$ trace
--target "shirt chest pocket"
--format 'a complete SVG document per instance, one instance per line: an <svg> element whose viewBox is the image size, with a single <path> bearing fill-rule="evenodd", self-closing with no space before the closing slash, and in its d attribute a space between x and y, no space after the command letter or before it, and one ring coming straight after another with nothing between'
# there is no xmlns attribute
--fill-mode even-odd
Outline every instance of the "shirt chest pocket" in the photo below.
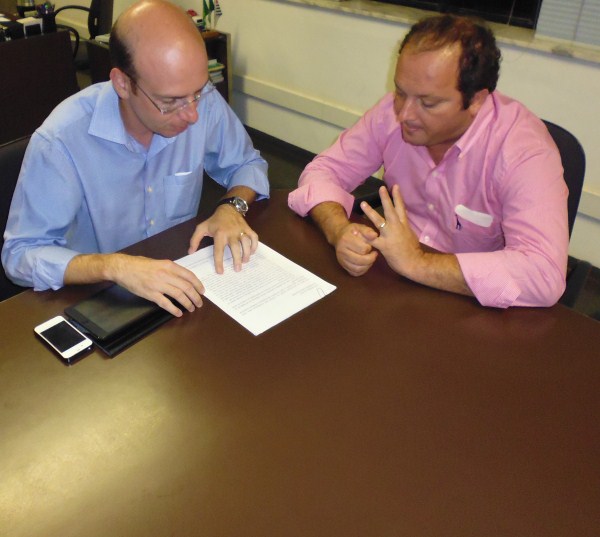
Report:
<svg viewBox="0 0 600 537"><path fill-rule="evenodd" d="M170 219L179 219L185 217L191 218L197 213L201 188L201 181L196 172L180 172L164 178L164 199L166 216Z"/></svg>
<svg viewBox="0 0 600 537"><path fill-rule="evenodd" d="M500 222L490 214L473 210L458 204L455 208L455 227L453 235L453 240L455 247L455 253L463 252L484 251L494 251L503 247L504 241Z"/></svg>

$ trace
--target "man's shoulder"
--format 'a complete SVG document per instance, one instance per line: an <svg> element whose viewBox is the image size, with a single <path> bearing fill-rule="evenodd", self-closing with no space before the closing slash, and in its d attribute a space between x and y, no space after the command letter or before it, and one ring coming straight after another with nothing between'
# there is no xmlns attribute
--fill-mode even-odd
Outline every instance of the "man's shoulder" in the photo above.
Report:
<svg viewBox="0 0 600 537"><path fill-rule="evenodd" d="M355 127L366 129L371 134L386 141L399 127L394 110L394 93L391 92L384 95L378 102L365 112Z"/></svg>
<svg viewBox="0 0 600 537"><path fill-rule="evenodd" d="M556 147L543 121L522 103L515 99L506 96L498 92L494 92L494 113L490 132L488 150L499 153L498 163L502 163L502 169L510 169L530 159L541 159L541 161L547 161L558 156Z"/></svg>
<svg viewBox="0 0 600 537"><path fill-rule="evenodd" d="M379 99L379 101L366 112L375 114L379 117L390 117L394 118L395 116L393 112L394 98L394 92L389 92Z"/></svg>
<svg viewBox="0 0 600 537"><path fill-rule="evenodd" d="M98 100L104 89L109 82L103 82L85 88L69 97L63 101L54 109L41 126L39 130L43 132L48 136L52 136L57 133L67 131L75 127L79 127L82 121L89 123L96 107Z"/></svg>
<svg viewBox="0 0 600 537"><path fill-rule="evenodd" d="M544 125L541 119L535 114L524 104L518 100L496 91L492 94L494 106L494 127L507 134L513 134L525 130L529 131L534 130L544 130Z"/></svg>
<svg viewBox="0 0 600 537"><path fill-rule="evenodd" d="M529 150L537 151L541 149L545 149L552 145L551 138L542 120L521 102L496 91L491 96L492 109L489 113L490 118L487 128L490 134L483 138L493 147L500 151L507 152L513 154L523 153Z"/></svg>

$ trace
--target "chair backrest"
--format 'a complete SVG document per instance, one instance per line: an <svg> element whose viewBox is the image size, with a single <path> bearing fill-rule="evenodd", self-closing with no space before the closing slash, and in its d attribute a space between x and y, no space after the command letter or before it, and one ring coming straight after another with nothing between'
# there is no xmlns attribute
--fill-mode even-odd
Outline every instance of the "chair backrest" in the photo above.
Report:
<svg viewBox="0 0 600 537"><path fill-rule="evenodd" d="M14 191L20 171L25 151L29 142L30 136L26 136L0 146L0 251L4 243L3 237L6 226L10 206ZM0 301L8 298L24 290L24 288L13 284L6 276L3 269L0 272Z"/></svg>
<svg viewBox="0 0 600 537"><path fill-rule="evenodd" d="M585 176L586 160L583 148L575 136L564 128L549 121L543 120L559 150L564 170L564 178L569 190L568 203L568 211L569 237L572 232L581 196Z"/></svg>
<svg viewBox="0 0 600 537"><path fill-rule="evenodd" d="M113 6L114 0L91 0L88 21L88 29L91 39L92 39L99 35L110 33L112 27L113 11Z"/></svg>
<svg viewBox="0 0 600 537"><path fill-rule="evenodd" d="M89 7L77 5L68 5L58 8L54 13L55 18L60 13L66 10L80 10L88 13L87 25L90 39L94 39L96 36L110 33L112 27L113 9L114 0L91 0Z"/></svg>

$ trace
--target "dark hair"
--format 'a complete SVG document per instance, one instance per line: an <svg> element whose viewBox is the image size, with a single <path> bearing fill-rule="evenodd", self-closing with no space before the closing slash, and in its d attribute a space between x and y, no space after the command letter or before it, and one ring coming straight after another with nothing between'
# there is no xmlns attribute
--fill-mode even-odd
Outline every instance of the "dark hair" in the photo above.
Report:
<svg viewBox="0 0 600 537"><path fill-rule="evenodd" d="M133 54L125 39L123 39L119 30L119 20L117 20L114 25L111 31L109 41L109 47L111 63L112 66L117 68L124 72L134 80L137 79L137 73L133 61Z"/></svg>
<svg viewBox="0 0 600 537"><path fill-rule="evenodd" d="M458 42L461 46L461 54L459 62L458 89L463 97L463 108L468 108L476 92L486 88L491 92L495 90L498 79L501 57L494 35L484 22L465 17L446 14L425 18L413 25L401 44L400 53L407 45L419 52L433 51Z"/></svg>

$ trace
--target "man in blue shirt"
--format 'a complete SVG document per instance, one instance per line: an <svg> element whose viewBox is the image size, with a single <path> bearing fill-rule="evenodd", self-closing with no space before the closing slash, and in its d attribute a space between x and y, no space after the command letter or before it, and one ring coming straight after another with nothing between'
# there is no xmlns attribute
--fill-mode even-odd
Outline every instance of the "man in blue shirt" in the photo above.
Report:
<svg viewBox="0 0 600 537"><path fill-rule="evenodd" d="M268 196L267 164L253 147L241 123L209 81L206 47L192 20L178 7L163 0L144 0L128 8L117 20L110 37L113 63L109 82L93 85L60 104L31 138L8 218L2 260L7 275L17 284L31 286L36 290L57 289L64 285L112 281L154 302L178 317L183 312L169 300L170 296L190 312L202 304L203 285L193 273L171 261L136 257L114 252L195 216L200 202L204 170L228 192L211 217L198 225L190 241L189 254L197 249L203 236L214 237L216 272L222 272L225 246L231 248L235 271L240 269L257 247L258 237L243 218L249 202Z"/></svg>

